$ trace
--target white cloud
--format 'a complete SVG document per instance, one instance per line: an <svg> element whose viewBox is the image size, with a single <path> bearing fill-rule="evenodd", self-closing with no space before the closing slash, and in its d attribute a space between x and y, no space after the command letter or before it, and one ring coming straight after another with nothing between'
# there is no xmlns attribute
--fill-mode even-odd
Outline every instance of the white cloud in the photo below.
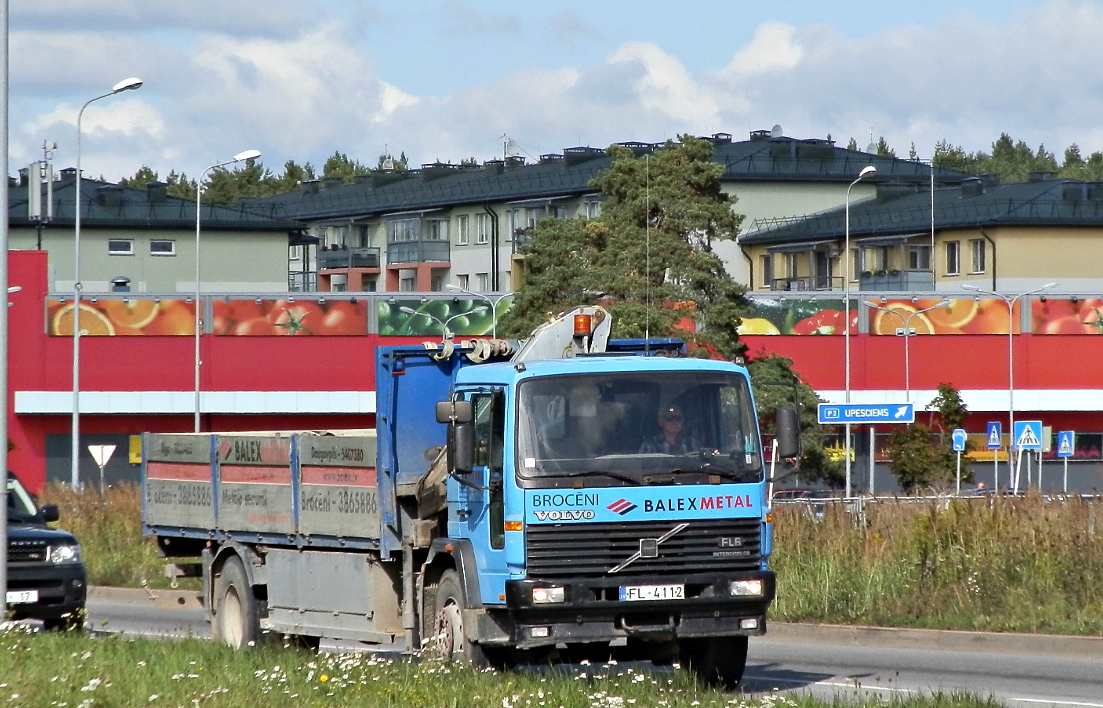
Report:
<svg viewBox="0 0 1103 708"><path fill-rule="evenodd" d="M793 69L802 59L802 49L796 37L797 33L795 27L775 22L767 22L756 28L751 42L744 48L736 52L730 64L720 73L723 75L754 76Z"/></svg>

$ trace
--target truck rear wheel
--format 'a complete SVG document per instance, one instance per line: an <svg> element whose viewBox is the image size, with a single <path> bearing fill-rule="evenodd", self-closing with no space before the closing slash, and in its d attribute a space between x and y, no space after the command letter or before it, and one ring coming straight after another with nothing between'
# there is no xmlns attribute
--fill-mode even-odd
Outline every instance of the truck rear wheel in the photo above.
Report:
<svg viewBox="0 0 1103 708"><path fill-rule="evenodd" d="M702 681L711 686L728 690L734 689L741 680L745 669L748 646L748 637L744 636L692 639L685 639L680 642L680 657L682 665L688 668Z"/></svg>
<svg viewBox="0 0 1103 708"><path fill-rule="evenodd" d="M224 562L214 585L214 597L212 617L212 635L215 640L237 649L256 644L260 636L259 621L259 607L248 582L243 564L238 557L231 557Z"/></svg>
<svg viewBox="0 0 1103 708"><path fill-rule="evenodd" d="M504 663L493 649L485 648L468 640L464 630L463 614L464 600L457 573L453 570L445 570L437 584L427 588L424 606L426 611L424 638L426 650L447 663L458 662L471 664L477 667L494 666L500 668Z"/></svg>

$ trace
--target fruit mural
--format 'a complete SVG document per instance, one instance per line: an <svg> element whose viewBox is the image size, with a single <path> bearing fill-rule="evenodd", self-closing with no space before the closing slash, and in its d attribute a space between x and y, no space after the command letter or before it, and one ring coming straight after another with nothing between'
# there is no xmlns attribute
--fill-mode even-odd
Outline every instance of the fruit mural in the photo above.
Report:
<svg viewBox="0 0 1103 708"><path fill-rule="evenodd" d="M855 305L863 301L869 334L893 336L906 327L918 335L1007 334L1010 322L1013 334L1020 334L1022 300L1014 302L1009 318L1008 303L1001 299L956 298L952 299L894 299L862 301L855 297ZM844 320L842 300L808 300L755 298L751 300L754 310L752 315L743 318L738 332L744 335L843 335ZM1084 298L1038 299L1027 302L1030 315L1029 333L1044 335L1103 335L1103 299ZM858 334L858 313L853 310L850 334Z"/></svg>
<svg viewBox="0 0 1103 708"><path fill-rule="evenodd" d="M367 302L362 300L335 300L326 298L310 299L289 298L276 300L264 299L220 299L213 302L211 331L217 336L345 336L364 335L368 333L367 312Z"/></svg>
<svg viewBox="0 0 1103 708"><path fill-rule="evenodd" d="M130 298L118 300L90 299L80 301L79 319L82 336L194 336L195 312L193 304L183 299L179 300L159 298L141 299ZM77 319L77 310L71 300L46 299L46 329L50 336L72 336Z"/></svg>
<svg viewBox="0 0 1103 708"><path fill-rule="evenodd" d="M494 329L495 315L499 317L508 309L510 301L503 301L494 308L488 301L473 299L435 300L407 299L379 300L377 307L379 334L383 336L445 336L446 330L454 336L490 336Z"/></svg>

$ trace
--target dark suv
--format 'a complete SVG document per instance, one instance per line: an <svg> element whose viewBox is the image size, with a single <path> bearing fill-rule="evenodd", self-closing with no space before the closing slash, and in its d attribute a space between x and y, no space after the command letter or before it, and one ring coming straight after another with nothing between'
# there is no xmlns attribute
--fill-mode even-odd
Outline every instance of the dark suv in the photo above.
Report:
<svg viewBox="0 0 1103 708"><path fill-rule="evenodd" d="M75 537L67 532L50 528L46 525L59 519L57 506L49 505L39 508L34 499L12 473L8 471L7 518L8 553L6 606L11 619L36 619L42 621L46 629L79 629L83 623L86 598L86 577L80 545Z"/></svg>

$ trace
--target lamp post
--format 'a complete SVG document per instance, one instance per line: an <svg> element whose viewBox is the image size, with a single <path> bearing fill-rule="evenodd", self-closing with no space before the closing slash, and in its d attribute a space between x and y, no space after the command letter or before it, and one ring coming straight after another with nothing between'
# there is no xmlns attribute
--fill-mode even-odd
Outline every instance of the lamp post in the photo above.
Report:
<svg viewBox="0 0 1103 708"><path fill-rule="evenodd" d="M71 486L75 489L79 483L79 397L80 343L81 331L80 322L82 285L80 281L81 194L81 129L83 113L91 103L126 91L139 89L144 83L141 79L132 77L121 81L114 85L111 91L88 100L83 104L78 113L76 128L76 167L74 189L74 286L72 350L72 411L71 434Z"/></svg>
<svg viewBox="0 0 1103 708"><path fill-rule="evenodd" d="M200 278L200 244L201 222L200 212L203 187L203 181L208 172L232 164L244 161L255 160L261 156L261 152L257 150L246 150L235 155L229 160L214 164L203 170L197 182L195 241L195 284L194 363L194 432L200 432L200 370L201 366L200 349L200 337L202 324L200 296L201 283Z"/></svg>
<svg viewBox="0 0 1103 708"><path fill-rule="evenodd" d="M949 300L944 300L938 304L924 309L912 311L906 316L894 309L883 307L871 302L864 303L868 306L886 313L892 314L900 318L902 322L902 335L905 339L905 385L907 402L911 403L910 388L910 350L909 346L910 338L916 333L910 326L912 318L930 311L950 306Z"/></svg>
<svg viewBox="0 0 1103 708"><path fill-rule="evenodd" d="M850 198L852 188L862 180L876 175L877 171L874 166L868 165L862 169L857 177L849 185L846 192L845 210L844 250L842 255L844 262L844 303L843 307L845 323L844 330L845 368L845 403L849 404L851 396L851 359L850 332L852 324L850 308L850 285L851 279L850 264L851 260L850 247ZM851 458L850 425L848 422L845 426L845 493L848 498L851 493Z"/></svg>
<svg viewBox="0 0 1103 708"><path fill-rule="evenodd" d="M451 290L461 292L484 300L489 303L492 316L492 338L496 339L497 311L497 307L500 302L507 297L511 297L512 293L506 293L494 298L484 294L474 292L462 287L446 283L445 288Z"/></svg>
<svg viewBox="0 0 1103 708"><path fill-rule="evenodd" d="M1007 305L1008 309L1008 416L1009 423L1008 434L1008 454L1009 484L1014 475L1013 449L1015 444L1014 437L1014 389L1013 374L1014 368L1013 341L1014 304L1022 298L1056 287L1058 283L1052 282L1029 291L1012 296L1004 295L994 291L985 290L972 285L963 284L961 288L1002 299Z"/></svg>
<svg viewBox="0 0 1103 708"><path fill-rule="evenodd" d="M398 308L400 312L409 315L422 316L441 325L444 331L444 337L447 341L453 339L454 335L448 328L448 325L452 320L472 314L476 314L484 312L488 309L487 306L481 306L465 313L456 314L442 321L442 320L426 312L415 310L412 308L403 306Z"/></svg>

